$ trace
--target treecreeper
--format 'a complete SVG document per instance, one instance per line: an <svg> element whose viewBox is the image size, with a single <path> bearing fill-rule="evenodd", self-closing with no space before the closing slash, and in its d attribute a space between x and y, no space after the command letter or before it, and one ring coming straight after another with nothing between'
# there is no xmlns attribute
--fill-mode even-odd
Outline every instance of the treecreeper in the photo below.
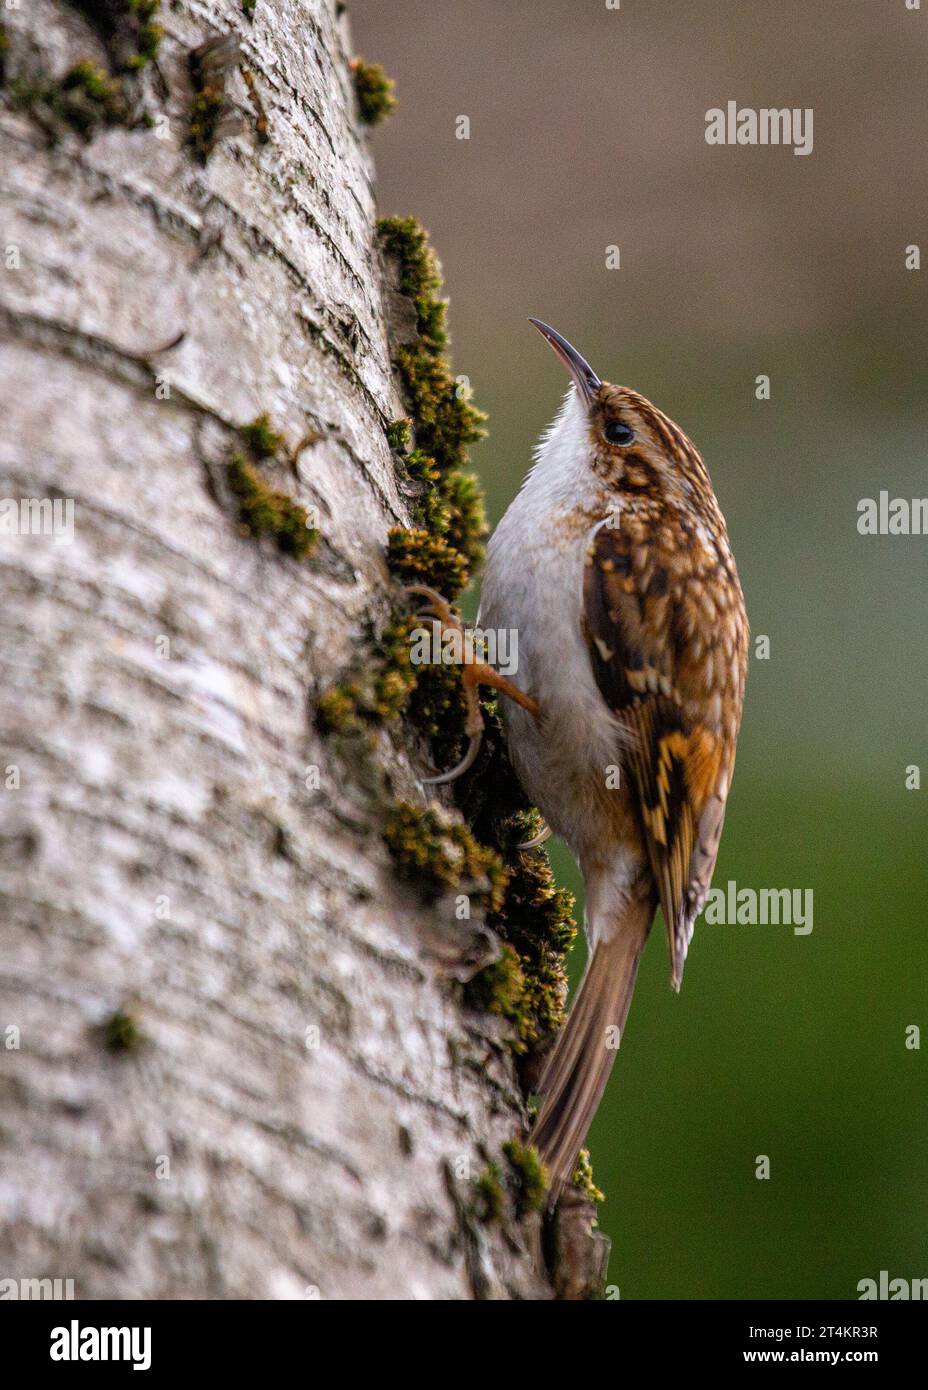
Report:
<svg viewBox="0 0 928 1390"><path fill-rule="evenodd" d="M559 413L538 444L534 464L489 541L478 623L482 630L518 633L518 669L510 679L479 660L464 666L470 745L460 765L432 781L451 781L473 764L483 728L477 687L486 683L500 690L509 755L529 797L576 856L584 878L589 961L570 1013L545 1060L536 1088L542 1100L531 1132L556 1196L569 1181L609 1076L627 1019L641 953L659 905L666 925L673 989L679 990L695 922L711 885L734 766L747 667L748 621L727 531L705 464L691 441L667 416L636 391L603 381L571 344L546 324L531 319L565 365L572 383ZM439 596L422 589L432 615L451 625L458 621Z"/></svg>

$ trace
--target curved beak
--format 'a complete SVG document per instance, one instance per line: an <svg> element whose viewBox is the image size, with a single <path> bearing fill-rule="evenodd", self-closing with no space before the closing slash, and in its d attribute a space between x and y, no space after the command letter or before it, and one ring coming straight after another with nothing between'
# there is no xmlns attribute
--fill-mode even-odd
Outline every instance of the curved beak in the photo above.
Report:
<svg viewBox="0 0 928 1390"><path fill-rule="evenodd" d="M529 322L533 324L548 342L567 370L586 404L591 405L602 384L601 380L577 350L564 338L546 323L529 316Z"/></svg>

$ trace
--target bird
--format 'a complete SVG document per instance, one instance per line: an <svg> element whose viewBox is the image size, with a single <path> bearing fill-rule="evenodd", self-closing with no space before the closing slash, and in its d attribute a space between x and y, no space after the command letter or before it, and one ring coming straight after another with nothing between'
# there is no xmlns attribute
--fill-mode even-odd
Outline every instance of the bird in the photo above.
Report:
<svg viewBox="0 0 928 1390"><path fill-rule="evenodd" d="M535 1088L540 1101L530 1136L547 1171L553 1199L569 1184L625 1030L639 962L659 905L666 925L672 988L679 991L694 924L708 893L719 848L742 714L749 636L744 600L723 516L701 455L680 428L639 392L602 380L567 339L541 320L530 318L571 377L561 408L536 447L533 466L490 538L482 581L479 628L518 633L518 668L508 677L477 661L464 671L469 749L459 766L431 781L452 781L473 764L483 731L478 686L489 683L510 699L500 701L508 755L529 799L577 859L584 882L588 962L567 1019L546 1056ZM423 589L433 615L455 621L440 597Z"/></svg>

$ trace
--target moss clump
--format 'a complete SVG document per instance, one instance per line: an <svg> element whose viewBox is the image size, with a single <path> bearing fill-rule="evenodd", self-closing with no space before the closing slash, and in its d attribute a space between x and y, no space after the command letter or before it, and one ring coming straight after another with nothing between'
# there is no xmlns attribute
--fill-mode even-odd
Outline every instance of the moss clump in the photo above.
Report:
<svg viewBox="0 0 928 1390"><path fill-rule="evenodd" d="M93 61L84 59L80 61L71 68L62 80L61 87L64 92L82 93L90 102L97 104L102 111L114 118L123 111L121 85L117 79L112 78Z"/></svg>
<svg viewBox="0 0 928 1390"><path fill-rule="evenodd" d="M466 392L452 375L448 358L447 305L441 294L441 271L422 228L411 218L389 218L377 224L383 254L397 266L397 289L414 304L417 331L415 343L400 346L393 356L411 412L417 448L405 463L410 478L421 485L414 514L417 525L407 543L392 539L388 558L398 578L408 578L410 551L416 554L416 579L432 573L430 581L451 599L458 594L482 556L486 527L481 491L475 479L462 472L468 462L467 447L482 436L483 414L473 407ZM419 528L443 543L432 555L424 550Z"/></svg>
<svg viewBox="0 0 928 1390"><path fill-rule="evenodd" d="M140 1050L144 1040L140 1027L132 1015L124 1010L117 1010L104 1021L101 1031L104 1043L108 1050L117 1054L135 1053Z"/></svg>
<svg viewBox="0 0 928 1390"><path fill-rule="evenodd" d="M408 418L404 417L389 423L385 429L385 433L389 447L394 451L403 452L407 449L411 437L412 421Z"/></svg>
<svg viewBox="0 0 928 1390"><path fill-rule="evenodd" d="M524 991L516 1009L520 1050L530 1050L551 1036L562 1025L567 991L566 954L576 935L572 895L555 884L547 857L543 850L537 849L506 858L509 873L506 892L498 913L491 915L486 922L516 951L524 980Z"/></svg>
<svg viewBox="0 0 928 1390"><path fill-rule="evenodd" d="M119 75L114 76L91 59L81 59L58 81L42 75L34 79L19 78L9 87L13 108L29 113L43 128L52 142L56 142L64 126L89 139L100 128L117 125L136 126L152 123L148 118L138 119L133 115L129 74L143 67L156 56L163 34L161 27L154 22L161 0L72 0L99 34L108 51L110 67ZM3 75L3 45L0 41L0 81Z"/></svg>
<svg viewBox="0 0 928 1390"><path fill-rule="evenodd" d="M155 22L161 0L72 0L76 7L82 11L104 41L117 68L127 71L138 70L156 57L165 31Z"/></svg>
<svg viewBox="0 0 928 1390"><path fill-rule="evenodd" d="M503 899L506 883L506 872L498 855L477 842L464 824L451 818L444 810L436 807L422 808L398 801L388 816L384 831L384 839L402 876L419 884L427 898L432 900L446 893L463 890L490 912L497 910Z"/></svg>
<svg viewBox="0 0 928 1390"><path fill-rule="evenodd" d="M470 980L465 987L465 999L469 1006L475 1009L499 1015L518 1025L522 1019L526 982L517 952L511 945L503 944L499 959L486 967Z"/></svg>
<svg viewBox="0 0 928 1390"><path fill-rule="evenodd" d="M474 1197L473 1208L474 1217L485 1224L501 1222L510 1214L519 1220L543 1207L548 1185L547 1175L535 1149L512 1140L502 1146L503 1164L490 1162L473 1184Z"/></svg>
<svg viewBox="0 0 928 1390"><path fill-rule="evenodd" d="M506 1211L506 1192L503 1182L501 1170L497 1164L493 1163L487 1166L474 1183L474 1214L477 1220L485 1224L497 1223L502 1221Z"/></svg>
<svg viewBox="0 0 928 1390"><path fill-rule="evenodd" d="M526 1146L514 1140L503 1145L503 1152L509 1166L517 1215L521 1217L542 1207L548 1185L547 1174L534 1146Z"/></svg>
<svg viewBox="0 0 928 1390"><path fill-rule="evenodd" d="M252 18L256 7L257 0L242 0L242 9L247 17Z"/></svg>
<svg viewBox="0 0 928 1390"><path fill-rule="evenodd" d="M396 107L395 84L387 75L382 65L369 63L360 58L355 58L350 64L357 99L360 118L365 125L374 126L383 121Z"/></svg>
<svg viewBox="0 0 928 1390"><path fill-rule="evenodd" d="M362 712L364 693L360 682L346 681L332 687L321 695L317 703L317 725L322 733L331 734L350 734L363 732L368 724Z"/></svg>
<svg viewBox="0 0 928 1390"><path fill-rule="evenodd" d="M322 731L349 734L367 731L398 717L417 681L417 672L410 659L410 634L417 623L406 615L392 619L375 643L372 658L358 675L336 685L322 695L317 703L317 721Z"/></svg>
<svg viewBox="0 0 928 1390"><path fill-rule="evenodd" d="M228 108L226 89L226 76L239 63L240 53L237 41L230 35L222 35L208 40L189 54L189 66L194 92L187 143L195 159L205 165L219 138L222 120Z"/></svg>
<svg viewBox="0 0 928 1390"><path fill-rule="evenodd" d="M227 482L238 503L238 517L242 533L256 538L271 537L281 552L302 560L312 553L318 544L318 531L311 524L304 508L285 493L271 487L254 465L259 461L273 457L283 445L283 437L272 426L267 414L263 413L239 431L247 455L239 450L234 453L227 467Z"/></svg>
<svg viewBox="0 0 928 1390"><path fill-rule="evenodd" d="M530 807L505 754L495 699L485 703L485 754L458 793L461 807L477 839L499 852L508 872L506 893L498 912L489 916L486 923L516 952L524 986L517 1000L510 1000L506 1014L516 1026L512 1050L529 1055L547 1041L563 1023L567 990L566 955L576 936L572 894L556 885L544 848L522 851L518 845L535 837L543 825L537 811ZM469 983L470 996L479 1000L482 992L493 991L494 980L483 981L484 970Z"/></svg>
<svg viewBox="0 0 928 1390"><path fill-rule="evenodd" d="M441 535L435 535L424 529L392 528L388 534L387 561L393 575L402 583L422 583L431 586L447 597L454 597L462 590L467 578L467 563L465 557Z"/></svg>
<svg viewBox="0 0 928 1390"><path fill-rule="evenodd" d="M449 545L468 558L470 564L479 553L482 557L483 541L487 528L482 489L480 483L473 475L454 471L444 479L440 491L444 512L443 521L443 534Z"/></svg>
<svg viewBox="0 0 928 1390"><path fill-rule="evenodd" d="M573 1185L589 1200L594 1203L602 1203L605 1199L604 1194L595 1183L589 1151L584 1148L580 1152L572 1179Z"/></svg>
<svg viewBox="0 0 928 1390"><path fill-rule="evenodd" d="M240 433L244 443L255 459L261 460L275 455L283 444L283 436L273 429L267 413L262 413L255 420L241 428Z"/></svg>
<svg viewBox="0 0 928 1390"><path fill-rule="evenodd" d="M135 32L134 36L135 50L127 59L127 67L131 69L140 69L157 56L165 30L154 21L160 6L160 0L125 0L125 9L134 21Z"/></svg>
<svg viewBox="0 0 928 1390"><path fill-rule="evenodd" d="M417 342L399 349L396 361L412 407L419 446L434 457L442 472L467 464L466 447L483 436L482 424L486 417L470 403L466 392L452 375L448 359L447 302L441 296L442 283L440 266L425 233L414 218L383 218L377 225L383 252L399 264L398 290L412 301L417 317Z"/></svg>
<svg viewBox="0 0 928 1390"><path fill-rule="evenodd" d="M188 145L194 157L201 163L205 164L216 143L218 126L226 105L224 90L218 86L206 85L196 93L192 104L188 138Z"/></svg>
<svg viewBox="0 0 928 1390"><path fill-rule="evenodd" d="M14 108L31 114L45 127L51 139L56 139L61 126L67 126L88 139L100 127L124 123L128 116L128 109L121 83L111 77L97 64L88 59L77 63L57 82L40 78L35 80L17 79L10 85L11 102Z"/></svg>
<svg viewBox="0 0 928 1390"><path fill-rule="evenodd" d="M271 537L283 553L302 560L313 551L318 541L318 532L309 525L306 511L286 494L270 487L255 467L237 452L227 466L228 483L237 500L239 521L243 533L256 538Z"/></svg>
<svg viewBox="0 0 928 1390"><path fill-rule="evenodd" d="M436 766L461 755L460 733L465 719L465 705L459 673L452 665L411 663L411 634L423 625L409 614L395 615L387 624L379 638L372 640L370 653L363 666L320 696L317 706L317 724L322 732L354 735L371 731L404 716L422 736L431 740Z"/></svg>

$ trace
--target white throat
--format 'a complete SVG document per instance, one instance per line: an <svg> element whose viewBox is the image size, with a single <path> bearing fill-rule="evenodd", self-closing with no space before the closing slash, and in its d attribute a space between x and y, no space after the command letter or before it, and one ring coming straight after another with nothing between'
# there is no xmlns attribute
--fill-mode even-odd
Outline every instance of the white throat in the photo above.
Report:
<svg viewBox="0 0 928 1390"><path fill-rule="evenodd" d="M589 416L576 387L571 385L555 418L539 440L534 452L534 463L523 484L523 488L535 496L543 494L551 506L567 501L572 507L596 487L596 482L590 467Z"/></svg>

